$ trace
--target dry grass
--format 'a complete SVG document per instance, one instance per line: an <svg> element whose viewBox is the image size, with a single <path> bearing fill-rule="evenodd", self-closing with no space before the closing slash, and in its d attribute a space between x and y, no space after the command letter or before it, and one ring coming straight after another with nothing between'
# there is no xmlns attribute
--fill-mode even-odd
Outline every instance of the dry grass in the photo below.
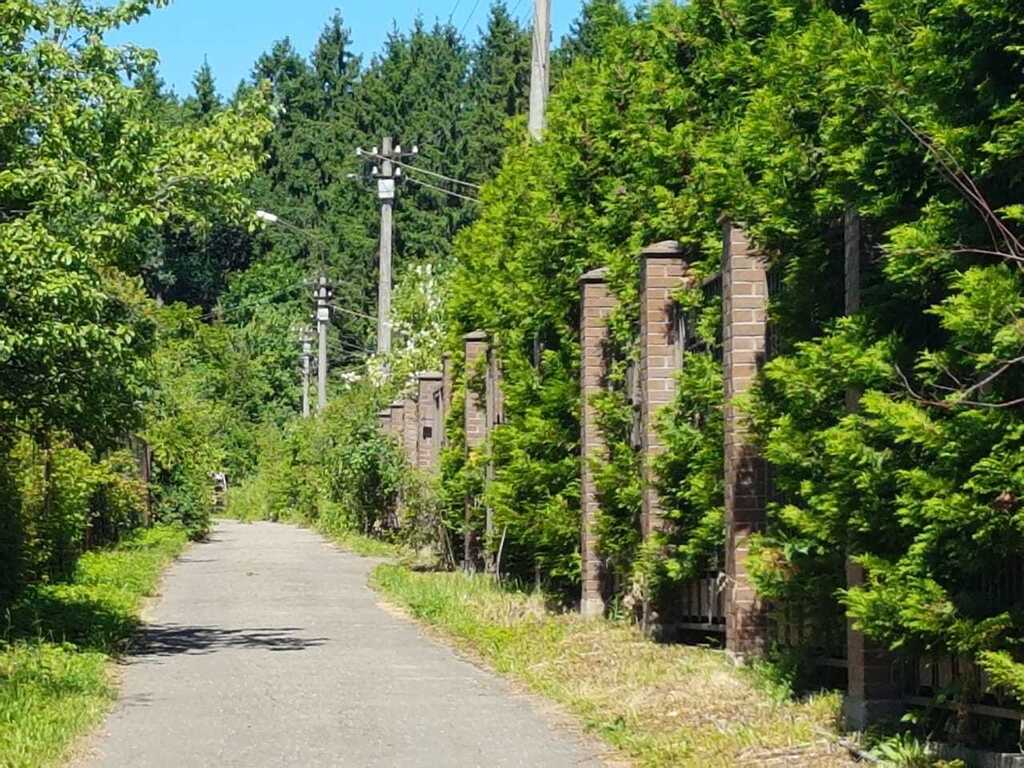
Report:
<svg viewBox="0 0 1024 768"><path fill-rule="evenodd" d="M422 574L394 565L381 565L374 574L374 585L385 595L494 667L571 710L587 727L642 766L699 766L705 768L744 766L853 766L852 758L832 740L840 702L838 694L824 693L799 701L791 700L783 689L756 671L736 668L721 650L654 643L624 623L584 620L573 614L554 614L545 609L542 597L498 589L486 578L452 574Z"/></svg>

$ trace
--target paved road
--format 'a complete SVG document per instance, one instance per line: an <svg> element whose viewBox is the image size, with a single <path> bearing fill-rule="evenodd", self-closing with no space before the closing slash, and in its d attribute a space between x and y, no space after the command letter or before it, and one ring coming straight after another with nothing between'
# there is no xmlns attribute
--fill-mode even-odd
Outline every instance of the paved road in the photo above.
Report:
<svg viewBox="0 0 1024 768"><path fill-rule="evenodd" d="M527 698L514 694L504 682L460 659L450 650L423 636L416 626L381 609L365 582L372 563L331 547L312 532L282 525L219 523L209 542L194 546L170 571L138 648L124 669L121 701L94 740L81 764L91 767L144 768L323 766L487 766L600 766L592 751L569 732L552 726Z"/></svg>

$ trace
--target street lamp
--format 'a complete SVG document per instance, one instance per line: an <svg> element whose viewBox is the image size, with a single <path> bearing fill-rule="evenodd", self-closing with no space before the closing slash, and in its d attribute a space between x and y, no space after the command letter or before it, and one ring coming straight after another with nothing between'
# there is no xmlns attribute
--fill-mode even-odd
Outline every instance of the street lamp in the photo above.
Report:
<svg viewBox="0 0 1024 768"><path fill-rule="evenodd" d="M316 310L316 318L319 345L318 354L318 411L322 411L326 407L327 397L326 385L328 372L327 353L327 333L330 316L330 302L333 297L333 291L324 272L323 259L321 259L321 270L315 290ZM256 210L255 214L256 218L268 224L283 226L322 245L324 241L319 234L294 225L275 214L264 210ZM304 355L308 361L308 353L304 341Z"/></svg>

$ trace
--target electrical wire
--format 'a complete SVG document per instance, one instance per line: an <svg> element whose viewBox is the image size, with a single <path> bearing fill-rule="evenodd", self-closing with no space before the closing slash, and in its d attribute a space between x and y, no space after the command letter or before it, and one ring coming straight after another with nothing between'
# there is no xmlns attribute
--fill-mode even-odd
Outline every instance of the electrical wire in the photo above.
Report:
<svg viewBox="0 0 1024 768"><path fill-rule="evenodd" d="M381 160L389 160L393 163L410 171L420 173L440 179L452 183L480 190L481 186L476 184L451 177L445 175L419 166L414 166L397 159L385 157L381 155L373 153L365 153Z"/></svg>
<svg viewBox="0 0 1024 768"><path fill-rule="evenodd" d="M464 34L467 27L474 16L476 11L480 4L480 0L476 0L472 9L470 13L459 32L459 36L462 37Z"/></svg>
<svg viewBox="0 0 1024 768"><path fill-rule="evenodd" d="M339 306L336 304L332 303L328 305L337 311L376 322L378 318L374 316L354 310Z"/></svg>
<svg viewBox="0 0 1024 768"><path fill-rule="evenodd" d="M329 345L329 351L337 353L341 353L347 356L365 359L373 354L371 351L363 349L359 349L339 347L333 347Z"/></svg>
<svg viewBox="0 0 1024 768"><path fill-rule="evenodd" d="M407 177L407 180L420 186L467 201L479 203L479 199L460 194L411 177Z"/></svg>
<svg viewBox="0 0 1024 768"><path fill-rule="evenodd" d="M453 8L449 15L448 20L448 24L451 24L453 18L460 5L461 0L456 0Z"/></svg>
<svg viewBox="0 0 1024 768"><path fill-rule="evenodd" d="M361 346L359 341L347 341L342 338L333 338L329 337L327 341L329 345L334 345L340 348L347 348L353 351L368 352L373 351L365 347Z"/></svg>
<svg viewBox="0 0 1024 768"><path fill-rule="evenodd" d="M217 309L200 316L200 320L208 320L218 316L239 310L244 309L254 308L272 303L279 297L286 292L305 285L307 280L303 279L302 281L293 284L281 289L268 297L255 302L245 303Z"/></svg>

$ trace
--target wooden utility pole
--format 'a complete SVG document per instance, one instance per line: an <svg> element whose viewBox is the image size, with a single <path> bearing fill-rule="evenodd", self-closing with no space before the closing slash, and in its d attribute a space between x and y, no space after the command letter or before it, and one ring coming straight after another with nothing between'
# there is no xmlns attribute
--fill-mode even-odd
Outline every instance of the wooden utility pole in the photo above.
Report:
<svg viewBox="0 0 1024 768"><path fill-rule="evenodd" d="M528 126L530 135L537 141L541 139L546 123L546 107L549 91L550 16L550 0L534 0L535 7L532 46L532 61Z"/></svg>
<svg viewBox="0 0 1024 768"><path fill-rule="evenodd" d="M300 332L300 340L302 351L302 374L303 378L302 389L302 412L303 418L309 418L310 414L310 395L311 351L312 339L308 327L304 326Z"/></svg>
<svg viewBox="0 0 1024 768"><path fill-rule="evenodd" d="M334 293L325 275L321 274L315 288L314 297L316 304L316 316L319 346L318 363L318 413L324 412L327 402L327 378L328 372L327 349L327 334L330 317L330 301Z"/></svg>

